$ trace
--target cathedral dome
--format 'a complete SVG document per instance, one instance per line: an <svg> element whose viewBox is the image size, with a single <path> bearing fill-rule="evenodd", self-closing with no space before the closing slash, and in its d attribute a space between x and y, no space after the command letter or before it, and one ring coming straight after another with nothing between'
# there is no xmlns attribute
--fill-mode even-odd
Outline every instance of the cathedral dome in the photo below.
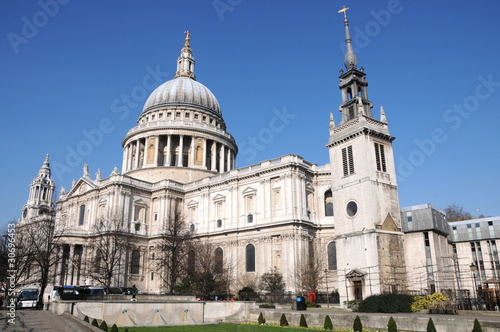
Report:
<svg viewBox="0 0 500 332"><path fill-rule="evenodd" d="M151 110L159 108L179 107L183 107L199 109L212 113L220 117L222 117L219 104L216 98L210 90L202 84L189 77L177 77L160 85L149 97L145 104L143 111L143 114Z"/></svg>

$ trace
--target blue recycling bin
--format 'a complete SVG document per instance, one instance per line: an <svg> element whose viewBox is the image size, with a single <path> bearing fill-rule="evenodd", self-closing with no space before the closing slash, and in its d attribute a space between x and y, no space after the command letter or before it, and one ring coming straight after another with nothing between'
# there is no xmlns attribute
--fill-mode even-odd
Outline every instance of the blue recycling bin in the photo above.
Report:
<svg viewBox="0 0 500 332"><path fill-rule="evenodd" d="M298 296L297 299L297 310L306 310L307 307L306 302L306 298L302 296Z"/></svg>

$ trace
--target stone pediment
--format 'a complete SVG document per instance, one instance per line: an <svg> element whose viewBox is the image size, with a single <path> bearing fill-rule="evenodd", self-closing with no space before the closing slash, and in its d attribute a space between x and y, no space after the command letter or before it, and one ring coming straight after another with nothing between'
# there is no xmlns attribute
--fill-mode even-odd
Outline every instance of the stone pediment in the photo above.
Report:
<svg viewBox="0 0 500 332"><path fill-rule="evenodd" d="M213 199L214 202L221 202L225 201L226 197L220 194L217 194Z"/></svg>
<svg viewBox="0 0 500 332"><path fill-rule="evenodd" d="M134 200L133 204L137 206L144 206L144 207L148 206L147 202L146 202L142 199L136 199L138 200Z"/></svg>
<svg viewBox="0 0 500 332"><path fill-rule="evenodd" d="M187 205L189 208L196 207L197 207L199 203L198 202L194 200L190 200Z"/></svg>
<svg viewBox="0 0 500 332"><path fill-rule="evenodd" d="M94 184L92 180L85 178L80 178L68 193L68 197L70 197L76 195L83 194L89 191L97 188L97 185Z"/></svg>
<svg viewBox="0 0 500 332"><path fill-rule="evenodd" d="M390 213L389 213L384 221L381 225L376 225L376 228L388 231L392 231L396 232L400 231L400 229L396 224Z"/></svg>
<svg viewBox="0 0 500 332"><path fill-rule="evenodd" d="M355 269L354 269L347 273L345 277L348 279L357 278L363 278L365 274L361 270Z"/></svg>
<svg viewBox="0 0 500 332"><path fill-rule="evenodd" d="M243 196L251 196L256 194L257 190L251 187L248 187L242 192Z"/></svg>

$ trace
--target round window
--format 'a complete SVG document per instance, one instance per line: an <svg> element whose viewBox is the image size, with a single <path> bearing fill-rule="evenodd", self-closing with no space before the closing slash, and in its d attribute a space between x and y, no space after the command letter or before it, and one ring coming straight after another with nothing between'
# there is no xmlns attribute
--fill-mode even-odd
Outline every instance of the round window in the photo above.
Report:
<svg viewBox="0 0 500 332"><path fill-rule="evenodd" d="M356 203L357 202L351 201L347 204L347 208L346 208L348 216L352 217L357 214L358 207Z"/></svg>

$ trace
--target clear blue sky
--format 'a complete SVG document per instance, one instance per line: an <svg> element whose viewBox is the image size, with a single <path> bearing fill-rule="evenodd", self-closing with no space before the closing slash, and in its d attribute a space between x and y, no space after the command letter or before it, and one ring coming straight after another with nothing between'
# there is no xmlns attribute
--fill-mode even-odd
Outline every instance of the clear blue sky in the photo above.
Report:
<svg viewBox="0 0 500 332"><path fill-rule="evenodd" d="M331 109L338 124L340 117L338 107L341 102L338 74L344 58L344 38L343 17L336 12L346 5L358 64L364 66L369 84L368 96L375 106L372 112L378 117L380 104L384 107L394 141L395 158L398 176L400 206L430 203L441 208L455 202L473 214L500 215L499 147L500 137L500 68L499 63L500 3L496 1L321 1L261 0L122 1L43 0L38 1L2 1L0 5L0 92L0 109L4 118L0 125L2 151L0 167L1 195L1 224L18 218L28 197L29 186L48 152L57 186L69 188L73 179L81 178L83 162L88 163L92 178L99 167L106 178L115 165L121 170L122 156L121 142L128 130L133 127L152 88L173 77L186 28L190 30L197 79L213 92L219 101L227 127L241 148L236 163L240 167L287 154L299 154L308 161L322 165L329 163L327 150L329 115ZM95 133L104 118L113 126L90 144L85 132ZM289 116L280 130L270 131L272 118L286 110ZM80 149L79 160L71 152ZM253 147L251 137L256 137L258 145ZM121 98L131 96L127 104Z"/></svg>

